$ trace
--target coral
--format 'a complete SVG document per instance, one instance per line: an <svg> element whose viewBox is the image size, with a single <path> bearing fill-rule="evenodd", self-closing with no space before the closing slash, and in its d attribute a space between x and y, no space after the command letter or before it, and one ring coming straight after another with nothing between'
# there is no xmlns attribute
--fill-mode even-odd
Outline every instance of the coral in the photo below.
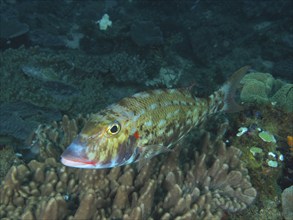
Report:
<svg viewBox="0 0 293 220"><path fill-rule="evenodd" d="M51 158L52 159L47 159L45 163L40 163L36 161L32 161L27 165L23 165L13 166L8 173L1 190L0 200L1 204L0 213L1 218L6 217L13 219L20 219L18 218L27 219L62 219L67 214L66 209L67 204L62 194L68 190L71 192L75 190L74 182L66 175L70 175L69 171L66 173L62 172L61 165ZM2 209L6 207L5 211ZM56 172L59 167L58 173Z"/></svg>
<svg viewBox="0 0 293 220"><path fill-rule="evenodd" d="M31 152L39 161L43 161L47 158L52 157L58 160L60 155L71 142L78 133L83 126L87 118L80 115L75 118L71 120L65 115L59 123L55 121L50 124L42 124L38 126L38 127L31 136L30 140L26 141L29 143Z"/></svg>
<svg viewBox="0 0 293 220"><path fill-rule="evenodd" d="M270 100L273 102L276 102L276 105L280 107L286 111L289 112L293 112L293 84L289 84L289 83L283 86L272 96Z"/></svg>
<svg viewBox="0 0 293 220"><path fill-rule="evenodd" d="M260 198L264 201L263 202L262 206L255 206L250 208L250 210L245 213L245 216L241 215L244 213L237 213L230 215L229 216L229 220L231 219L232 220L246 219L257 220L261 219L270 220L282 219L282 216L280 211L278 207L280 202L279 198L277 197L275 197L275 198L271 200L266 198ZM258 203L258 201L255 202Z"/></svg>
<svg viewBox="0 0 293 220"><path fill-rule="evenodd" d="M13 147L9 146L6 146L2 148L1 146L0 151L0 182L1 182L7 173L7 172L13 164L16 159L15 153L14 152Z"/></svg>
<svg viewBox="0 0 293 220"><path fill-rule="evenodd" d="M0 68L2 75L0 79L1 91L0 101L5 102L12 102L21 101L33 104L39 107L47 107L64 111L70 111L73 115L82 112L86 113L98 111L101 105L106 101L101 91L103 83L103 79L100 76L93 73L100 70L95 68L98 57L89 58L82 54L71 52L65 52L61 54L57 54L53 51L44 52L37 47L30 48L20 48L16 50L8 49L0 54L1 63Z"/></svg>
<svg viewBox="0 0 293 220"><path fill-rule="evenodd" d="M172 88L172 86L176 85L182 75L182 71L180 70L174 70L170 68L167 68L161 67L159 73L159 77L151 80L146 81L146 85L149 86L153 86L164 85L168 88Z"/></svg>
<svg viewBox="0 0 293 220"><path fill-rule="evenodd" d="M159 203L157 209L167 211L162 216L171 218L180 216L184 218L201 219L209 219L212 217L216 219L221 219L223 210L230 212L234 212L245 209L247 205L251 204L256 196L256 191L251 185L247 169L245 169L239 159L241 153L237 148L231 147L227 149L224 143L219 143L219 146L212 146L218 149L216 155L211 161L210 149L205 153L196 152L195 161L185 165L187 168L185 177L182 171L177 169L173 171L168 172L164 180L164 189L168 191L162 204ZM207 136L205 141L209 142L209 137ZM203 147L211 147L210 143Z"/></svg>
<svg viewBox="0 0 293 220"><path fill-rule="evenodd" d="M45 155L49 155L48 144L61 149L73 139L85 119L79 118L71 121L66 115L60 123L53 123L53 125L40 127L36 133L38 144L45 152L38 162L34 160L28 163L11 167L1 185L0 198L0 218L25 219L44 219L48 218L59 219L159 219L221 219L223 212L236 212L244 209L253 202L256 196L256 191L251 185L247 170L240 159L241 151L234 147L228 147L221 141L212 141L209 133L201 137L201 150L194 150L195 144L185 144L184 149L179 144L171 153L154 158L139 171L132 165L110 169L98 170L89 170L69 168L64 166L52 157L45 159ZM222 139L218 134L217 140ZM59 156L57 151L54 155Z"/></svg>
<svg viewBox="0 0 293 220"><path fill-rule="evenodd" d="M155 22L149 21L136 21L131 27L130 34L131 38L137 45L141 47L152 46L161 45L164 43L163 34L159 26L156 26Z"/></svg>
<svg viewBox="0 0 293 220"><path fill-rule="evenodd" d="M283 217L287 220L293 219L293 210L292 206L293 200L293 186L291 186L287 188L282 192L282 203Z"/></svg>
<svg viewBox="0 0 293 220"><path fill-rule="evenodd" d="M240 96L241 100L248 103L266 104L271 102L288 112L293 112L293 85L289 83L286 83L280 80L275 80L271 74L265 73L255 72L251 72L253 73L248 74L240 81L244 84Z"/></svg>
<svg viewBox="0 0 293 220"><path fill-rule="evenodd" d="M238 124L235 127L231 126L231 130L226 133L233 133L229 138L229 142L238 147L243 153L242 159L249 171L253 185L256 189L258 193L258 198L256 202L257 206L253 207L249 212L244 219L282 219L280 207L280 197L281 187L286 187L290 186L292 182L290 176L292 156L287 141L287 136L292 133L292 125L293 121L292 114L285 111L272 105L255 105L250 107L240 115L238 115L239 119L233 121ZM262 130L269 131L276 139L276 143L272 142L266 142L259 138L259 128ZM248 127L248 131L240 137L236 137L237 127ZM250 152L252 146L255 146L262 149L262 153L258 153L254 155ZM278 163L278 167L270 167L268 163L270 161L274 161ZM234 219L240 219L240 217Z"/></svg>
<svg viewBox="0 0 293 220"><path fill-rule="evenodd" d="M143 83L148 77L146 73L146 71L147 65L145 61L141 59L137 54L133 56L125 52L121 52L123 53L114 53L116 54L102 56L100 60L100 64L97 70L102 72L105 73L112 75L117 82L128 82Z"/></svg>
<svg viewBox="0 0 293 220"><path fill-rule="evenodd" d="M274 79L271 74L266 73L254 72L249 74L248 74L242 79L241 83L245 84L244 85L240 95L241 100L245 102L252 103L268 103L270 94L271 91L274 83Z"/></svg>
<svg viewBox="0 0 293 220"><path fill-rule="evenodd" d="M1 16L0 26L1 25L0 39L10 40L17 37L21 36L25 34L29 31L29 27L28 25L24 23L20 23L19 21L15 20L9 20L3 19L5 18Z"/></svg>
<svg viewBox="0 0 293 220"><path fill-rule="evenodd" d="M156 62L153 63L153 65L159 66L159 69L151 68L147 68L151 70L149 75L154 75L152 74L158 72L158 75L153 78L148 79L145 83L145 85L153 87L157 87L161 88L162 86L167 88L182 87L187 87L192 85L191 81L185 79L191 79L193 78L196 67L190 60L182 58L174 53L170 52L165 58L162 58L163 55L159 53L155 55ZM160 65L155 64L159 63Z"/></svg>
<svg viewBox="0 0 293 220"><path fill-rule="evenodd" d="M28 137L40 123L50 122L54 120L59 120L63 117L59 111L51 109L38 107L29 103L22 102L13 102L0 104L0 112L1 118L0 131L0 135L7 136L11 137L20 141L25 141ZM2 143L1 139L0 143Z"/></svg>

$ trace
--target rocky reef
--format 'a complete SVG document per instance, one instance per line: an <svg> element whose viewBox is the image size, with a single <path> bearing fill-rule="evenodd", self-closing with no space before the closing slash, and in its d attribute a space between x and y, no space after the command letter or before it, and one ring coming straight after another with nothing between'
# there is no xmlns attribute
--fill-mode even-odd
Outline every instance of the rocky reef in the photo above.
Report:
<svg viewBox="0 0 293 220"><path fill-rule="evenodd" d="M253 202L256 197L257 193L250 183L250 178L244 164L241 160L241 151L234 147L228 147L221 140L223 132L216 133L216 138L211 138L211 133L201 131L200 142L193 140L180 144L170 153L153 159L139 171L133 165L101 170L88 170L68 168L63 166L59 161L60 152L56 150L52 153L52 146L57 145L63 150L65 143L70 142L86 119L81 117L71 120L65 116L61 122L46 126L40 126L32 142L39 148L38 159L12 166L1 185L0 200L0 215L2 219L14 218L19 219L104 219L199 219L221 219L224 212L232 213L244 210ZM227 124L223 124L220 130L225 130Z"/></svg>

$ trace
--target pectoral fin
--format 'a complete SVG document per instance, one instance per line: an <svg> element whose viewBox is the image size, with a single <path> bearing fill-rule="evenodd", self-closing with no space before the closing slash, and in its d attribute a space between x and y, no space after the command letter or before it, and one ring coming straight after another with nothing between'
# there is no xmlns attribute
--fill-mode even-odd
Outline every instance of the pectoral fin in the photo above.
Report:
<svg viewBox="0 0 293 220"><path fill-rule="evenodd" d="M138 166L138 170L140 170L150 159L159 154L168 152L172 151L172 150L165 146L161 145L147 145L149 146L139 147L139 151L140 153L138 159L137 157Z"/></svg>

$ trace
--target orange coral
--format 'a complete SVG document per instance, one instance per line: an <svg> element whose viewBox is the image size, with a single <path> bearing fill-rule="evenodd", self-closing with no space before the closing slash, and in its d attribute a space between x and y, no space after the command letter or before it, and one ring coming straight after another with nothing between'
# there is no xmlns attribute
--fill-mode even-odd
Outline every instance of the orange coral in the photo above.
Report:
<svg viewBox="0 0 293 220"><path fill-rule="evenodd" d="M287 137L287 144L289 145L289 149L292 153L293 151L293 136L289 135Z"/></svg>
<svg viewBox="0 0 293 220"><path fill-rule="evenodd" d="M293 147L293 136L287 136L287 142L290 147Z"/></svg>

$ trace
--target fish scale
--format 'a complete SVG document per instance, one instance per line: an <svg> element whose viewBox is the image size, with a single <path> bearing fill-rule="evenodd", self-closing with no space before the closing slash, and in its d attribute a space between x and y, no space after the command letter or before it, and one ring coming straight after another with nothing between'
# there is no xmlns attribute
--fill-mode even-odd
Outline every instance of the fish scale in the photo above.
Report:
<svg viewBox="0 0 293 220"><path fill-rule="evenodd" d="M121 103L126 103L126 107L135 112L141 111L143 109L144 114L139 114L137 122L139 134L144 138L137 142L140 145L153 145L157 141L162 141L161 145L172 144L169 139L177 139L179 135L179 129L187 127L184 125L184 121L187 119L186 114L188 111L192 112L195 101L192 97L190 92L187 88L185 91L175 90L155 90L148 93L145 92L136 94L134 98L127 98ZM178 129L172 128L174 123L182 124ZM173 137L170 137L165 134L173 130ZM151 122L152 126L147 126L145 122ZM150 107L155 104L157 106L153 109ZM168 113L170 115L171 112L171 117L167 117ZM163 126L163 122L165 122L165 126ZM182 105L182 102L187 103ZM151 139L149 134L152 134ZM177 114L174 113L179 110ZM159 126L160 121L162 125ZM149 96L146 98L146 94ZM192 128L192 125L188 126ZM190 114L190 119L192 119ZM130 108L135 107L132 109Z"/></svg>
<svg viewBox="0 0 293 220"><path fill-rule="evenodd" d="M193 97L189 89L160 89L137 93L130 97L124 98L116 104L113 104L96 114L93 114L78 136L65 151L62 155L62 164L69 166L83 168L92 168L97 169L114 167L132 163L137 161L140 167L153 157L161 153L167 152L194 127L200 123L208 116L215 113L223 111L236 111L241 109L234 101L233 98L237 85L249 68L245 66L234 73L230 79L217 91L206 98L199 98Z"/></svg>
<svg viewBox="0 0 293 220"><path fill-rule="evenodd" d="M147 93L145 92L136 94L134 100L133 97L125 99L122 103L126 103L126 107L130 107L130 112L132 106L135 106L135 110L140 109L138 110L144 109L145 113L139 116L137 123L138 127L138 131L141 137L137 142L137 145L142 146L142 148L147 148L148 146L159 145L170 147L176 142L183 137L185 133L195 125L191 124L187 125L185 122L190 118L191 122L193 118L192 111L196 103L189 90L189 89L182 90L184 89L176 90L173 89L169 90L155 90ZM160 126L159 125L163 120L165 123ZM151 122L151 127L145 124ZM180 127L174 127L174 124L178 124ZM170 132L172 132L171 136L166 135ZM187 117L188 110L191 114ZM171 118L166 116L171 113ZM133 103L129 106L128 103ZM156 106L153 109L152 106Z"/></svg>

